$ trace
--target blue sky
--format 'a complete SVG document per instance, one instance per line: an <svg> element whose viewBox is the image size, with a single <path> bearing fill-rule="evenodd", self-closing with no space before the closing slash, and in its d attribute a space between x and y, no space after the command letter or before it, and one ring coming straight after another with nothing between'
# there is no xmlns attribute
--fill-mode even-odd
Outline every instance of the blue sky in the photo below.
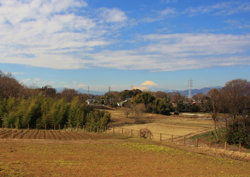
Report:
<svg viewBox="0 0 250 177"><path fill-rule="evenodd" d="M17 80L26 85L41 87L47 85L58 87L79 88L102 91L108 91L109 86L114 90L120 91L126 89L130 89L132 84L134 88L162 90L183 90L188 89L188 79L193 79L193 88L199 88L211 86L223 86L228 81L239 78L250 80L250 2L246 0L237 1L203 0L136 0L42 0L0 0L0 69L4 72L11 72Z"/></svg>

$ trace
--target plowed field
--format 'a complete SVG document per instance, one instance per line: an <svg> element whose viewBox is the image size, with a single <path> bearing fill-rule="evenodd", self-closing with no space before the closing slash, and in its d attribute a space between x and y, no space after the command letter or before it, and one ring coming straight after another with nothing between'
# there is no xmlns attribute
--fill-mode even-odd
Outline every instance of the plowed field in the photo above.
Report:
<svg viewBox="0 0 250 177"><path fill-rule="evenodd" d="M58 130L15 130L7 129L4 129L0 130L0 139L43 139L62 140L64 141L69 140L85 140L92 139L96 140L101 139L115 139L115 137L109 136L104 134L80 132L71 132L63 130L62 131Z"/></svg>

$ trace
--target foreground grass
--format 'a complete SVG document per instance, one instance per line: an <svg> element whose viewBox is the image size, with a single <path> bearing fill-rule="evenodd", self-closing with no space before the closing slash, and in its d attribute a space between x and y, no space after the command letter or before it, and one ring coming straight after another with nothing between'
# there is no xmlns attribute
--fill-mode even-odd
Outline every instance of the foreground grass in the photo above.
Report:
<svg viewBox="0 0 250 177"><path fill-rule="evenodd" d="M0 176L249 176L250 172L250 163L209 156L188 152L181 150L161 146L145 141L123 140L114 140L82 141L71 143L47 143L48 141L31 141L27 142L20 140L14 141L5 141L0 143Z"/></svg>

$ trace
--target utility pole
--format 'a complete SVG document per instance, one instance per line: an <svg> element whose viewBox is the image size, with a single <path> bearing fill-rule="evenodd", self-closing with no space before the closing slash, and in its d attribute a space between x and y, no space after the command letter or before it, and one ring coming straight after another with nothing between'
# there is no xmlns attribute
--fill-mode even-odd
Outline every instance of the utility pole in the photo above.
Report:
<svg viewBox="0 0 250 177"><path fill-rule="evenodd" d="M193 98L192 97L192 92L191 94L192 86L192 81L190 77L189 84L189 99Z"/></svg>

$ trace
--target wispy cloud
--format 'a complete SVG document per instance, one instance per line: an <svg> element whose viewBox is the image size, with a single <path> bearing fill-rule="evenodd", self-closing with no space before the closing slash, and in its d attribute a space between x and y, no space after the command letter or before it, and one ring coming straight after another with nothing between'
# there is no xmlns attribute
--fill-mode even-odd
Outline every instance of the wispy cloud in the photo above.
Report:
<svg viewBox="0 0 250 177"><path fill-rule="evenodd" d="M161 3L176 3L178 1L176 0L161 0Z"/></svg>
<svg viewBox="0 0 250 177"><path fill-rule="evenodd" d="M1 1L0 12L0 27L1 31L0 35L1 39L0 44L0 63L8 63L25 64L33 66L46 67L55 68L50 65L55 65L57 69L68 68L88 68L87 66L88 62L82 61L79 57L82 53L92 51L97 47L101 47L109 45L112 43L112 39L105 38L113 28L117 28L127 21L127 17L124 12L118 9L100 9L99 11L102 15L92 18L89 17L93 12L87 8L87 2L74 0L49 0L39 1L35 0L25 1L14 0L12 1ZM83 11L87 11L91 11L87 14L81 12ZM15 35L15 40L13 40L13 35ZM64 64L69 66L65 68ZM113 23L111 25L107 23Z"/></svg>
<svg viewBox="0 0 250 177"><path fill-rule="evenodd" d="M86 85L82 84L81 84L76 87L86 87Z"/></svg>
<svg viewBox="0 0 250 177"><path fill-rule="evenodd" d="M176 8L168 7L166 9L159 11L154 11L154 14L141 20L143 22L150 22L148 23L152 22L159 21L163 20L168 17L171 17L178 14L178 12L174 9Z"/></svg>
<svg viewBox="0 0 250 177"><path fill-rule="evenodd" d="M26 73L18 72L14 72L10 74L17 75L24 75Z"/></svg>
<svg viewBox="0 0 250 177"><path fill-rule="evenodd" d="M36 83L42 80L40 78L36 78L32 80L34 81L32 82Z"/></svg>
<svg viewBox="0 0 250 177"><path fill-rule="evenodd" d="M250 57L246 53L250 48L250 35L236 35L214 34L172 34L166 35L154 34L141 36L143 40L150 44L139 49L131 50L110 51L108 50L93 54L88 56L94 59L91 61L93 66L108 68L113 68L125 70L140 70L145 69L153 71L171 71L187 69L196 69L217 66L227 66L246 65L250 65Z"/></svg>
<svg viewBox="0 0 250 177"><path fill-rule="evenodd" d="M243 3L239 1L237 2L232 1L230 2L224 2L218 3L214 5L207 6L191 7L188 8L183 11L182 13L185 14L193 15L197 15L201 13L211 13L217 15L231 15L237 13L245 12L250 11L250 2L245 2Z"/></svg>
<svg viewBox="0 0 250 177"><path fill-rule="evenodd" d="M22 83L26 84L32 79L28 78L23 80L22 79Z"/></svg>

